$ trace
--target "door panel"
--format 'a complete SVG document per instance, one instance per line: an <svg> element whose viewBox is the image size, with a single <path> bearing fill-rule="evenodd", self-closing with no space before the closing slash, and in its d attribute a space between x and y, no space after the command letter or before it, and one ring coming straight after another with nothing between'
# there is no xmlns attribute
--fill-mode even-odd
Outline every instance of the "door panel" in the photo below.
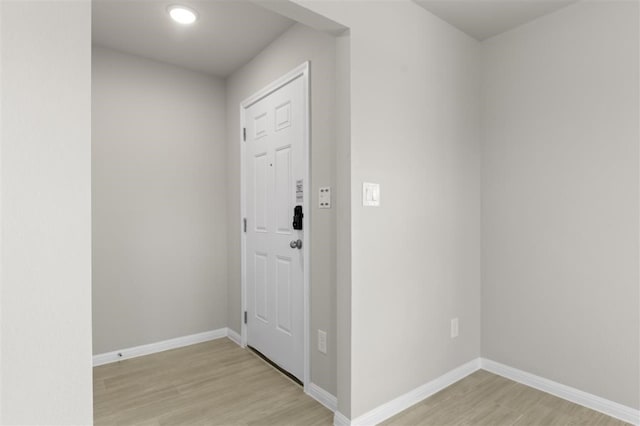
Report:
<svg viewBox="0 0 640 426"><path fill-rule="evenodd" d="M304 240L304 230L294 230L292 224L294 207L296 203L296 182L305 177L304 151L305 123L304 86L302 78L298 77L245 109L245 118L247 139L245 143L245 196L247 220L246 246L247 320L247 343L294 376L303 379L304 367L304 293L303 254L306 247L299 249L290 245L291 241Z"/></svg>
<svg viewBox="0 0 640 426"><path fill-rule="evenodd" d="M266 152L262 152L254 156L255 185L254 197L255 201L254 205L255 209L254 217L255 229L257 231L267 232L268 210L268 193L267 189L268 175L268 161Z"/></svg>
<svg viewBox="0 0 640 426"><path fill-rule="evenodd" d="M268 254L256 252L254 255L255 275L254 273L255 285L254 289L255 291L255 306L254 310L256 318L259 319L268 324L268 311L267 304L268 296L267 273Z"/></svg>
<svg viewBox="0 0 640 426"><path fill-rule="evenodd" d="M290 335L292 330L291 305L291 284L292 276L291 259L289 258L278 257L276 261L276 309L277 327L280 331Z"/></svg>
<svg viewBox="0 0 640 426"><path fill-rule="evenodd" d="M291 147L287 146L276 151L275 169L276 183L275 187L276 217L276 232L288 235L292 235L292 217L293 207L291 203L289 186L292 182Z"/></svg>

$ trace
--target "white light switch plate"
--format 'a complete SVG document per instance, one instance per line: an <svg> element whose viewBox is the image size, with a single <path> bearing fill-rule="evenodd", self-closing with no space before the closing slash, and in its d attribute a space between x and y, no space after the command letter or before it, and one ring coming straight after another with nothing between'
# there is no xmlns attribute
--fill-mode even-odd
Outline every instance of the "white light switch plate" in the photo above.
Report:
<svg viewBox="0 0 640 426"><path fill-rule="evenodd" d="M320 187L319 190L318 204L318 208L323 209L330 209L331 207L331 188L329 187Z"/></svg>
<svg viewBox="0 0 640 426"><path fill-rule="evenodd" d="M380 185L376 183L371 183L363 182L363 206L380 206Z"/></svg>

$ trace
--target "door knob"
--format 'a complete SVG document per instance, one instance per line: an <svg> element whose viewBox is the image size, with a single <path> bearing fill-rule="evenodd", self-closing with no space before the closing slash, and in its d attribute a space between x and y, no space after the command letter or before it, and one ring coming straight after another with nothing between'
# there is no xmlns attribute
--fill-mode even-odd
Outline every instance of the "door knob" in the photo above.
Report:
<svg viewBox="0 0 640 426"><path fill-rule="evenodd" d="M301 249L302 245L302 241L300 239L296 240L298 241L294 240L290 242L290 247L292 248L296 248Z"/></svg>

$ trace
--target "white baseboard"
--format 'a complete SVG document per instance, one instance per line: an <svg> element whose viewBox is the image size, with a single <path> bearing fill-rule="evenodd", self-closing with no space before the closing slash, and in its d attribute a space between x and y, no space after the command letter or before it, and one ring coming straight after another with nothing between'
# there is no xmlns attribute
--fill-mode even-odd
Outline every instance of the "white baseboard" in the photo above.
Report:
<svg viewBox="0 0 640 426"><path fill-rule="evenodd" d="M337 409L337 398L333 395L328 392L324 389L313 383L311 383L306 387L305 391L307 394L319 402L334 413Z"/></svg>
<svg viewBox="0 0 640 426"><path fill-rule="evenodd" d="M151 354L177 348L221 338L229 336L227 327L200 333L176 338L144 345L114 351L93 356L93 366L98 366L132 358Z"/></svg>
<svg viewBox="0 0 640 426"><path fill-rule="evenodd" d="M480 369L480 358L477 358L409 392L381 405L351 421L337 411L334 416L334 426L368 426L375 425L397 414L471 374Z"/></svg>
<svg viewBox="0 0 640 426"><path fill-rule="evenodd" d="M334 411L334 426L350 426L351 424L350 420L344 415L338 411Z"/></svg>
<svg viewBox="0 0 640 426"><path fill-rule="evenodd" d="M242 346L242 342L241 335L237 333L233 330L230 328L228 328L227 331L227 337L235 343L240 346Z"/></svg>
<svg viewBox="0 0 640 426"><path fill-rule="evenodd" d="M488 359L481 358L481 368L485 370L525 385L542 391L621 420L636 425L640 425L640 410L635 409L588 393L553 381Z"/></svg>

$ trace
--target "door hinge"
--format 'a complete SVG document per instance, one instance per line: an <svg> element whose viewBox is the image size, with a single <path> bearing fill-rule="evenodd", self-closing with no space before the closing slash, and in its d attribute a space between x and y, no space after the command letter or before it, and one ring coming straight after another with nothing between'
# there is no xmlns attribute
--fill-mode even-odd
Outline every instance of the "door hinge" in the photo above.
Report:
<svg viewBox="0 0 640 426"><path fill-rule="evenodd" d="M247 323L248 316L247 311L244 311L244 324L248 324Z"/></svg>
<svg viewBox="0 0 640 426"><path fill-rule="evenodd" d="M246 141L246 128L243 128L243 141L247 142Z"/></svg>
<svg viewBox="0 0 640 426"><path fill-rule="evenodd" d="M243 218L243 227L245 234L247 231L247 219L245 218Z"/></svg>

